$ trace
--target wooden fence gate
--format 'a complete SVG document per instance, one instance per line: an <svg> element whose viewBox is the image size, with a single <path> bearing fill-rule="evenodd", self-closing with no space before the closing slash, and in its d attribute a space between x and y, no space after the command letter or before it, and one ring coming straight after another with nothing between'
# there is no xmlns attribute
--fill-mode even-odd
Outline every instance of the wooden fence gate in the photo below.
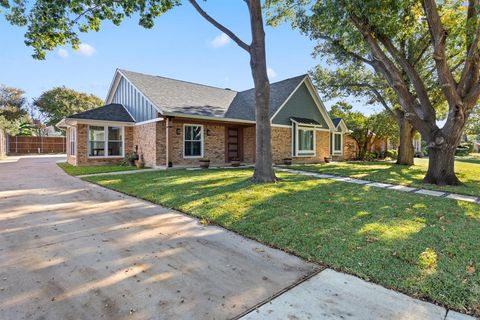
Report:
<svg viewBox="0 0 480 320"><path fill-rule="evenodd" d="M8 145L7 154L37 154L60 153L66 153L66 137L42 137L20 136L7 136L7 147Z"/></svg>

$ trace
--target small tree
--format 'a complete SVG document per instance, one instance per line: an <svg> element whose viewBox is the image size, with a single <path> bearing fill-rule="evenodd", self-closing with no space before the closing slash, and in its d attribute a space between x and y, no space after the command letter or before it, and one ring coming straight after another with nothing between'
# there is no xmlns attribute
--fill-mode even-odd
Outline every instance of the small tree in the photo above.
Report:
<svg viewBox="0 0 480 320"><path fill-rule="evenodd" d="M11 23L21 26L28 26L25 43L34 48L34 58L45 59L45 51L52 50L56 47L70 43L75 49L80 43L77 33L77 25L79 31L86 32L91 30L99 32L102 20L109 20L118 26L125 16L129 17L137 13L140 17L139 24L146 28L153 28L155 18L183 3L179 0L91 0L49 1L37 0L27 6L26 0L0 0L0 5L8 9L7 18ZM204 11L196 0L187 0L202 17L215 27L230 37L237 45L248 53L250 57L250 66L254 83L256 104L255 112L256 120L256 158L253 181L258 182L272 182L276 181L272 163L271 132L269 112L270 88L267 72L265 44L265 34L260 0L245 0L249 12L251 35L252 39L250 44L245 43L233 32Z"/></svg>
<svg viewBox="0 0 480 320"><path fill-rule="evenodd" d="M0 88L0 128L5 129L8 133L12 135L16 135L19 131L22 124L30 122L26 109L27 101L24 95L24 91L20 89L1 85Z"/></svg>
<svg viewBox="0 0 480 320"><path fill-rule="evenodd" d="M77 113L85 111L99 107L103 104L103 100L96 96L91 94L83 93L68 88L64 87L56 87L50 90L43 92L38 98L34 99L33 105L43 114L47 117L46 125L53 126L65 117Z"/></svg>

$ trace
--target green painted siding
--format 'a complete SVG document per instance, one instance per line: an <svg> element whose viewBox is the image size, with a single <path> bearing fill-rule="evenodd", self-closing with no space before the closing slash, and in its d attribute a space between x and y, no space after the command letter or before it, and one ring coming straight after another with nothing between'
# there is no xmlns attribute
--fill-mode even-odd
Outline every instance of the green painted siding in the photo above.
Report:
<svg viewBox="0 0 480 320"><path fill-rule="evenodd" d="M290 99L287 103L280 111L272 120L272 124L291 125L290 117L295 117L306 118L315 120L321 124L323 129L329 129L326 121L318 109L313 98L305 84L302 84Z"/></svg>

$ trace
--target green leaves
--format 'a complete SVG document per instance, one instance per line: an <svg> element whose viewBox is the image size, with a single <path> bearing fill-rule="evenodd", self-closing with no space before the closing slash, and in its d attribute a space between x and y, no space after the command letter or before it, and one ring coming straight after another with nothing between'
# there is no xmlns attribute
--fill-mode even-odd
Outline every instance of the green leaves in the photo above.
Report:
<svg viewBox="0 0 480 320"><path fill-rule="evenodd" d="M28 12L25 0L0 0L0 7L6 8L6 18L12 25L27 26L27 31L25 35L25 43L34 49L33 58L38 59L45 59L45 54L58 46L69 44L76 49L80 43L78 32L100 31L102 21L110 21L116 25L120 25L124 18L138 13L140 25L146 28L153 28L155 19L172 8L181 4L181 0L58 0L54 1L48 0L35 0Z"/></svg>
<svg viewBox="0 0 480 320"><path fill-rule="evenodd" d="M56 87L43 93L40 97L34 100L34 105L49 118L47 125L56 125L60 120L66 116L85 111L99 107L103 104L103 100L93 95L89 95L85 93L81 93L65 87Z"/></svg>

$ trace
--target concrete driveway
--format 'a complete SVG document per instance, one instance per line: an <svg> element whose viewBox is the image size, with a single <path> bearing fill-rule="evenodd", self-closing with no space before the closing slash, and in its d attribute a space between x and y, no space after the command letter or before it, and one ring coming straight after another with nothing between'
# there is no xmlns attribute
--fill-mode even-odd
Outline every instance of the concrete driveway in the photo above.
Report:
<svg viewBox="0 0 480 320"><path fill-rule="evenodd" d="M202 225L192 218L171 210L90 184L64 174L55 164L59 157L22 157L16 160L0 162L0 318L5 319L224 319L236 316L313 272L317 267L283 252L266 247L220 228Z"/></svg>

